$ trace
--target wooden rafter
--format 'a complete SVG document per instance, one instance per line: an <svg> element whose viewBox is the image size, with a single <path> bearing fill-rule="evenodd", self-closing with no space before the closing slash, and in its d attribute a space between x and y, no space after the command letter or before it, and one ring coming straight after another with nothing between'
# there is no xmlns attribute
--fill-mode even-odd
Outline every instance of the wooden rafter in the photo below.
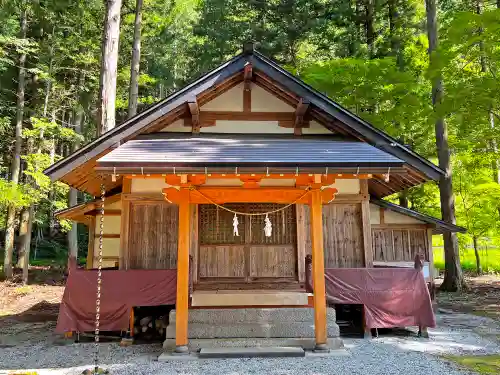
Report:
<svg viewBox="0 0 500 375"><path fill-rule="evenodd" d="M198 104L195 98L194 100L189 101L188 104L189 111L191 115L192 131L194 133L199 133L201 128L200 123L200 112Z"/></svg>
<svg viewBox="0 0 500 375"><path fill-rule="evenodd" d="M251 64L249 63L247 63L244 68L244 90L247 91L251 91L251 83L253 75L253 69Z"/></svg>
<svg viewBox="0 0 500 375"><path fill-rule="evenodd" d="M305 100L301 98L296 108L295 114L294 125L294 134L297 135L301 135L303 126L305 121L304 120L306 114L308 110L310 105L309 101Z"/></svg>

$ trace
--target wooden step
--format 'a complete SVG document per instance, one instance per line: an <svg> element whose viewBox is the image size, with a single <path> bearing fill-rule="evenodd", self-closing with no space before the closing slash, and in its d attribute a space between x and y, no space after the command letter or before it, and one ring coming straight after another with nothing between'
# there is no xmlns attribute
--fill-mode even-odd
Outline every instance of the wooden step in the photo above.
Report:
<svg viewBox="0 0 500 375"><path fill-rule="evenodd" d="M203 306L304 306L308 304L308 294L304 292L274 291L248 290L243 291L223 290L217 291L195 291L192 295L192 306L198 307Z"/></svg>

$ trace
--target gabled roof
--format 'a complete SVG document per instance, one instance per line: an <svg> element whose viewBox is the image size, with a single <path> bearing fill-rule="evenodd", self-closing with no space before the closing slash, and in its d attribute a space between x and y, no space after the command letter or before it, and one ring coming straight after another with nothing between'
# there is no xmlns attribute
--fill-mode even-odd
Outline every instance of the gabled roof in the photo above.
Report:
<svg viewBox="0 0 500 375"><path fill-rule="evenodd" d="M344 133L366 142L404 161L407 171L407 175L393 175L389 183L379 179L370 179L370 192L375 195L381 197L424 182L430 179L436 180L444 173L440 168L398 142L393 138L382 132L292 75L275 63L258 52L252 49L245 51L203 76L199 79L109 131L67 157L59 161L44 171L53 181L61 180L76 188L96 194L98 189L89 187L99 185L100 179L93 170L96 165L96 160L120 145L141 133L153 131L166 116L172 119L180 118L188 109L187 103L194 99L210 101L219 87L225 86L229 82L241 82L245 65L250 63L254 69L257 83L275 91L284 100L297 103L300 99L308 101L311 105L311 114L323 119L326 126L334 130L342 130ZM120 182L112 183L109 179L105 181L107 190L116 187Z"/></svg>
<svg viewBox="0 0 500 375"><path fill-rule="evenodd" d="M412 217L416 219L435 226L435 233L441 233L446 231L455 232L465 233L466 229L462 227L452 224L428 215L424 214L418 212L378 198L372 196L370 199L370 203L376 204L380 207L408 216Z"/></svg>
<svg viewBox="0 0 500 375"><path fill-rule="evenodd" d="M333 173L385 173L390 167L393 172L403 171L403 161L364 142L340 140L333 137L317 136L265 136L253 134L199 134L193 135L189 133L163 133L159 134L142 135L128 142L97 160L97 170L115 170L118 174L129 173L174 173L172 168L177 168L177 173L203 173L205 167L213 173L216 168L254 168L254 174L275 168L289 168L293 174L298 167L304 173L324 173L326 167Z"/></svg>

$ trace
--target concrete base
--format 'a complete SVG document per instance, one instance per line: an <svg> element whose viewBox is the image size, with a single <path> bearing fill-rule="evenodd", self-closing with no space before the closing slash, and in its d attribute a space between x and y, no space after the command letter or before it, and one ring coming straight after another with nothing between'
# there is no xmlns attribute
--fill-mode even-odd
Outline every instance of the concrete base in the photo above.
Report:
<svg viewBox="0 0 500 375"><path fill-rule="evenodd" d="M204 348L218 348L237 347L241 348L256 347L298 347L308 350L315 350L326 352L330 349L337 349L343 347L342 342L339 338L339 330L335 317L335 309L327 308L327 333L329 338L327 347L318 348L315 343L314 308L249 308L193 309L189 310L188 325L188 345L190 351L197 351ZM176 349L175 343L176 319L175 309L169 315L169 325L166 331L166 339L163 346L170 352Z"/></svg>
<svg viewBox="0 0 500 375"><path fill-rule="evenodd" d="M191 352L197 352L205 348L224 348L237 347L241 348L254 347L297 347L305 349L303 350L313 351L316 346L314 338L232 338L228 339L190 339L188 345ZM328 338L328 349L332 350L343 349L343 341L339 338ZM166 339L163 344L163 348L168 352L173 352L176 348L175 339Z"/></svg>
<svg viewBox="0 0 500 375"><path fill-rule="evenodd" d="M305 353L302 348L292 347L247 347L243 348L233 347L227 348L210 348L202 349L199 353L199 358L249 358L262 357L266 358L285 357L304 357Z"/></svg>

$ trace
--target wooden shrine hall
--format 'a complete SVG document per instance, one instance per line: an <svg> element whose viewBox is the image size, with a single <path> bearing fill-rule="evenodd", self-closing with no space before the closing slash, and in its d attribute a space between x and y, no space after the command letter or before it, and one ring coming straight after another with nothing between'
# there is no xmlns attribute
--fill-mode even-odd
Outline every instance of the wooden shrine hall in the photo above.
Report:
<svg viewBox="0 0 500 375"><path fill-rule="evenodd" d="M366 328L415 325L425 329L435 323L425 282L433 283L431 234L464 229L382 200L387 196L440 177L444 171L307 85L248 45L242 53L175 93L104 134L44 171L51 179L96 196L96 200L60 211L58 217L83 223L89 226L89 248L86 269L70 271L58 324L58 332L91 330L95 303L96 267L115 268L102 272L101 329L126 329L131 322L130 311L134 306L174 304L165 334L165 346L181 354L205 345L216 345L219 338L241 343L246 337L274 346L277 342L324 351L339 345L334 304L363 304ZM416 256L424 263L417 270L413 266ZM394 306L395 295L401 302Z"/></svg>

